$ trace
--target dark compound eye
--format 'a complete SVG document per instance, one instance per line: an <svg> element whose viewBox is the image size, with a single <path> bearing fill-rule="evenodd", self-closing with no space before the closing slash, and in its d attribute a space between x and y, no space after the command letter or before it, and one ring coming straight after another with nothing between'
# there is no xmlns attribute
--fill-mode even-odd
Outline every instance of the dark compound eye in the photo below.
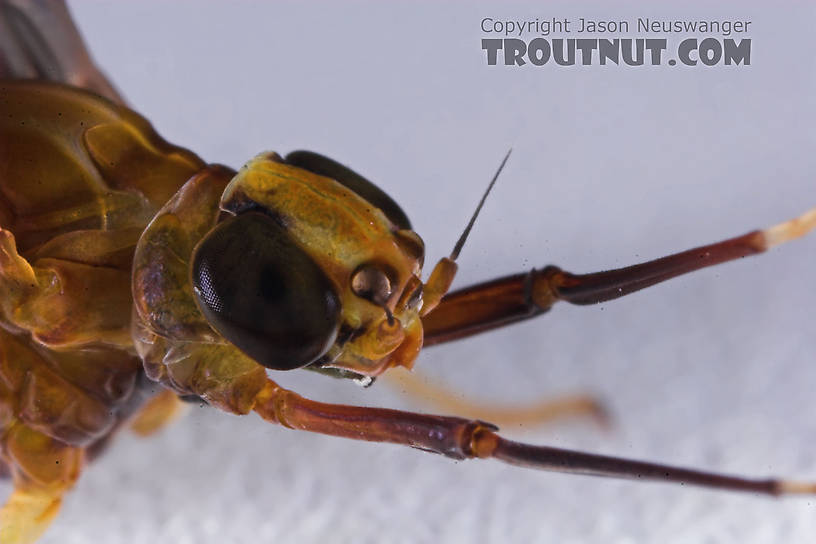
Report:
<svg viewBox="0 0 816 544"><path fill-rule="evenodd" d="M295 369L310 364L324 354L335 341L340 324L340 303L332 284L316 263L289 237L285 228L274 219L261 213L249 212L220 222L195 248L191 270L194 289L200 309L212 327L233 344L262 365L275 370Z"/></svg>
<svg viewBox="0 0 816 544"><path fill-rule="evenodd" d="M418 261L420 267L422 267L424 263L424 244L421 238L412 230L398 230L394 235L397 243L408 255Z"/></svg>
<svg viewBox="0 0 816 544"><path fill-rule="evenodd" d="M369 300L378 305L385 305L392 292L391 282L386 273L375 265L368 264L360 267L356 270L352 276L351 288L356 295L367 300Z"/></svg>

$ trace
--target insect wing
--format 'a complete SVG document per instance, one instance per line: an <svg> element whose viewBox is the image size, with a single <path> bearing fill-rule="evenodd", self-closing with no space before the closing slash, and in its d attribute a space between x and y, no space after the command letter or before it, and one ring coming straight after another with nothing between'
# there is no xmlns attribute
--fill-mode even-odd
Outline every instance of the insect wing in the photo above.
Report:
<svg viewBox="0 0 816 544"><path fill-rule="evenodd" d="M85 44L72 19L64 0L0 0L0 79L38 79L65 83L90 90L115 102L123 103L122 98L103 73L98 69L86 48Z"/></svg>

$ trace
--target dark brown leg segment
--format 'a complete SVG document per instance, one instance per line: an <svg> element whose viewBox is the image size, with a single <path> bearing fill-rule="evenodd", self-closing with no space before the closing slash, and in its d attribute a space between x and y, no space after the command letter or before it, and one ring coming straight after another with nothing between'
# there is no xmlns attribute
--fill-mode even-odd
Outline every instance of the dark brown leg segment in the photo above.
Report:
<svg viewBox="0 0 816 544"><path fill-rule="evenodd" d="M265 420L296 429L360 440L401 444L436 453L458 460L470 458L493 458L512 464L543 470L622 478L650 480L702 486L733 491L743 491L772 495L795 493L816 493L816 484L771 479L755 480L643 462L520 443L507 440L497 435L497 427L485 422L452 417L419 414L395 410L327 404L306 399L269 381L257 398L255 409Z"/></svg>
<svg viewBox="0 0 816 544"><path fill-rule="evenodd" d="M590 274L572 274L553 266L523 274L518 274L475 285L447 294L435 308L422 318L426 346L454 340L534 317L546 311L559 300L581 305L593 304L614 299L692 271L763 252L770 248L803 235L816 227L816 208L796 218L767 229L754 231L747 234L647 262L623 268Z"/></svg>

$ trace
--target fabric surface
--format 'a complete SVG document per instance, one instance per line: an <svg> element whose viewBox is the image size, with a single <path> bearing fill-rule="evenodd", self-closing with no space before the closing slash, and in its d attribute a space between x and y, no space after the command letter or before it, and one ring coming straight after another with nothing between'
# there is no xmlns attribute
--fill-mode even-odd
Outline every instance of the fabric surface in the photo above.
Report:
<svg viewBox="0 0 816 544"><path fill-rule="evenodd" d="M579 9L568 3L397 4L352 3L347 6L208 2L71 3L95 58L127 98L169 141L189 147L207 160L237 166L262 150L314 149L346 163L382 186L405 209L426 244L428 266L449 252L507 148L514 152L461 254L457 286L552 263L578 273L628 265L780 222L816 205L813 117L816 112L816 81L810 44L815 7L801 3L784 9L757 2L717 8L684 2L671 9L634 1L616 9L597 2ZM330 438L275 428L252 416L237 418L194 405L187 417L150 441L123 434L105 457L87 469L43 543L450 542L806 542L816 530L813 498L776 499L674 486L533 472L490 461L455 462L409 449ZM423 352L416 369L430 380L454 387L464 398L521 403L577 392L592 392L606 401L615 423L607 433L588 422L567 421L543 427L505 426L504 434L531 442L746 475L816 478L814 388L816 235L759 256L693 274L614 302L588 307L561 306L529 323ZM723 18L752 20L753 57L751 67L486 67L478 23L485 18ZM430 411L434 408L381 382L368 389L314 375L282 374L279 381L314 399Z"/></svg>

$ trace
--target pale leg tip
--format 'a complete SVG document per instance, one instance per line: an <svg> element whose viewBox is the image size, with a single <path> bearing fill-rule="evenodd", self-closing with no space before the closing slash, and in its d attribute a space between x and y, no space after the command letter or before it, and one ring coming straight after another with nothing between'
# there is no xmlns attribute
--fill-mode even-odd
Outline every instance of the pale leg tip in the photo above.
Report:
<svg viewBox="0 0 816 544"><path fill-rule="evenodd" d="M762 231L767 249L795 239L805 235L816 228L816 208L813 208L800 216L788 221L779 224Z"/></svg>
<svg viewBox="0 0 816 544"><path fill-rule="evenodd" d="M812 482L788 481L783 481L776 482L776 488L777 494L781 495L798 494L796 495L807 494L816 494L816 483Z"/></svg>

